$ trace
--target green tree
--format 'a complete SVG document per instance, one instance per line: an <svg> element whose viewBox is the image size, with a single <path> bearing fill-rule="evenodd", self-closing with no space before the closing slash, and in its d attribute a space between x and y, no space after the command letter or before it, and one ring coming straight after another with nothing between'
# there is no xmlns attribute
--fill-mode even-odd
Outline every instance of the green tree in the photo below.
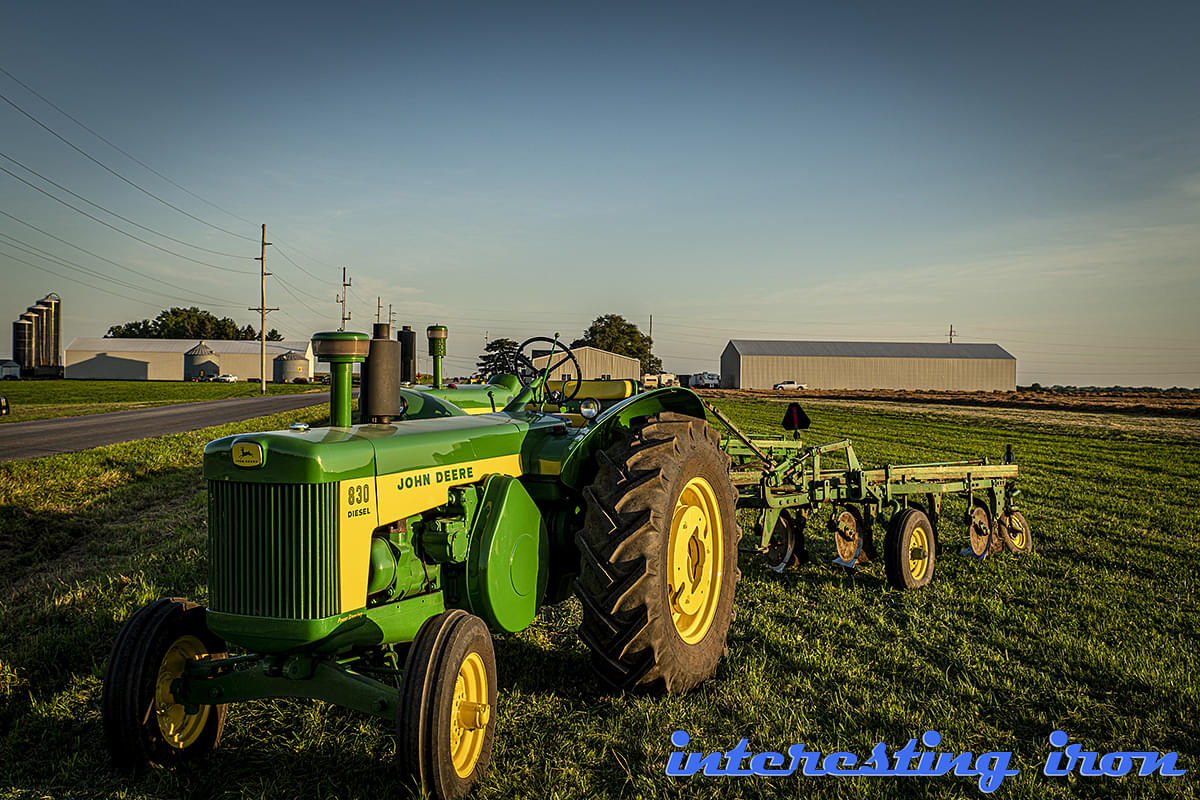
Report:
<svg viewBox="0 0 1200 800"><path fill-rule="evenodd" d="M476 365L483 378L489 378L495 374L513 372L512 355L516 350L518 343L511 339L503 337L499 337L488 342Z"/></svg>
<svg viewBox="0 0 1200 800"><path fill-rule="evenodd" d="M259 332L251 326L240 327L236 321L228 317L219 318L210 312L197 307L183 308L176 307L161 312L153 321L148 320L134 321L110 327L106 335L111 338L149 338L229 340L253 340L259 338ZM284 338L275 328L266 333L266 340L279 341Z"/></svg>
<svg viewBox="0 0 1200 800"><path fill-rule="evenodd" d="M640 360L642 374L656 374L662 371L662 361L652 353L652 339L640 331L637 326L619 315L607 314L596 318L582 336L571 343L571 347L590 346Z"/></svg>

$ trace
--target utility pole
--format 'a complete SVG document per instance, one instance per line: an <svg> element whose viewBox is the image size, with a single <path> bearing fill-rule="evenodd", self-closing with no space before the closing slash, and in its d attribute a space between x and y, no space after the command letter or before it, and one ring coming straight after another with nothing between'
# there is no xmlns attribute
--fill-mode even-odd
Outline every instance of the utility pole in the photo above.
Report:
<svg viewBox="0 0 1200 800"><path fill-rule="evenodd" d="M949 330L949 343L953 345L955 333L954 328L951 322Z"/></svg>
<svg viewBox="0 0 1200 800"><path fill-rule="evenodd" d="M381 323L381 297L377 295L377 317L376 322L377 324Z"/></svg>
<svg viewBox="0 0 1200 800"><path fill-rule="evenodd" d="M254 260L260 260L260 306L256 308L249 308L248 310L260 312L260 394L265 396L265 366L266 362L265 353L265 338L266 332L265 325L267 313L280 309L265 307L265 277L272 274L265 270L265 247L272 244L266 241L266 224L262 224L261 255Z"/></svg>
<svg viewBox="0 0 1200 800"><path fill-rule="evenodd" d="M389 314L388 312L389 325L394 325L395 321L395 315L392 309L394 304L389 304Z"/></svg>
<svg viewBox="0 0 1200 800"><path fill-rule="evenodd" d="M334 299L341 304L341 325L339 330L345 331L345 323L351 319L351 315L346 312L347 289L352 285L352 279L348 280L346 274L347 270L343 266L342 291L340 296Z"/></svg>

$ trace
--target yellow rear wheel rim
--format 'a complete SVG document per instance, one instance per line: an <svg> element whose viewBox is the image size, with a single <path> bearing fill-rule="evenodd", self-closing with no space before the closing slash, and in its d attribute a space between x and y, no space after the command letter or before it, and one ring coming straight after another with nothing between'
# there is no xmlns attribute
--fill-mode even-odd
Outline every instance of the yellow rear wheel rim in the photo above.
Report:
<svg viewBox="0 0 1200 800"><path fill-rule="evenodd" d="M716 615L723 575L724 545L720 508L713 488L704 478L696 477L686 483L675 504L668 541L667 568L667 592L672 621L680 637L688 644L694 645L700 642L708 632Z"/></svg>
<svg viewBox="0 0 1200 800"><path fill-rule="evenodd" d="M482 657L473 651L463 661L456 676L454 694L451 711L450 738L450 750L452 763L458 776L465 779L473 772L480 756L491 714L487 673Z"/></svg>
<svg viewBox="0 0 1200 800"><path fill-rule="evenodd" d="M929 536L923 526L917 526L912 531L909 542L909 551L908 555L910 572L914 580L920 581L924 578L929 568Z"/></svg>
<svg viewBox="0 0 1200 800"><path fill-rule="evenodd" d="M200 706L196 713L188 713L184 705L176 701L171 691L172 683L183 676L186 663L209 655L206 646L195 636L185 635L175 640L167 650L160 664L156 681L154 711L159 730L165 742L172 748L182 750L194 745L203 733L211 712L211 706Z"/></svg>

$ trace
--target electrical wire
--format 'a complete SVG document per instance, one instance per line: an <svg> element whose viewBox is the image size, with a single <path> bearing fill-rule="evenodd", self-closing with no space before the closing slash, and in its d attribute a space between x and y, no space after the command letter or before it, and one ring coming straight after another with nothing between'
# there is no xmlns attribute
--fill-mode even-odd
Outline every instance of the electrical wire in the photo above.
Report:
<svg viewBox="0 0 1200 800"><path fill-rule="evenodd" d="M61 204L117 232L153 248L194 263L237 274L251 275L257 273L230 268L193 258L148 241L121 229L59 198L0 165L0 170L28 186Z"/></svg>
<svg viewBox="0 0 1200 800"><path fill-rule="evenodd" d="M134 156L97 132L0 66L0 72L70 120L97 138L147 170L189 195L237 220L249 224L256 224L249 220L240 216L188 189Z"/></svg>
<svg viewBox="0 0 1200 800"><path fill-rule="evenodd" d="M122 175L65 138L5 95L0 92L0 98L36 124L85 157L119 179L159 202L192 219L214 229L243 240L256 241L256 239L236 233L192 214L162 198Z"/></svg>
<svg viewBox="0 0 1200 800"><path fill-rule="evenodd" d="M124 299L129 299L149 305L157 305L160 301L148 300L113 291L61 273L43 266L22 259L0 250L0 254L11 260L48 273L67 281L85 286L92 289ZM231 308L234 306L225 306Z"/></svg>
<svg viewBox="0 0 1200 800"><path fill-rule="evenodd" d="M277 243L273 243L276 252L286 260L302 272L317 281L323 281L323 279L312 273L296 262L281 249L279 247Z"/></svg>
<svg viewBox="0 0 1200 800"><path fill-rule="evenodd" d="M34 170L16 159L0 151L0 156L59 189L91 206L111 215L136 227L182 245L213 254L235 258L244 258L248 261L250 257L228 252L211 249L179 239L147 226L141 224L90 200Z"/></svg>
<svg viewBox="0 0 1200 800"><path fill-rule="evenodd" d="M146 274L113 260L98 254L60 237L0 209L1 215L57 241L95 258L132 273L161 282L168 285L166 281Z"/></svg>
<svg viewBox="0 0 1200 800"><path fill-rule="evenodd" d="M14 246L27 253L67 267L77 269L95 277L132 289L162 296L177 302L183 302L176 297L131 283L54 254L4 233L0 231L0 237L7 240ZM146 277L198 298L202 298L207 302L222 304L226 307L237 307L231 300L211 296L189 290L183 287L153 278L130 268L126 268L140 276Z"/></svg>
<svg viewBox="0 0 1200 800"><path fill-rule="evenodd" d="M311 306L306 302L297 294L297 290L276 273L272 276L275 277L280 286L286 291L298 302L314 314L318 316L323 316L321 312Z"/></svg>

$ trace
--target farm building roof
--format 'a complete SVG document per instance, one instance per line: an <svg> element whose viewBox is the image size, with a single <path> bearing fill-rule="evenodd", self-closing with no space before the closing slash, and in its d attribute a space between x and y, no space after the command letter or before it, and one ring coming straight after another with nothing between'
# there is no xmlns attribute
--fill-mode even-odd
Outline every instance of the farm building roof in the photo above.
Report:
<svg viewBox="0 0 1200 800"><path fill-rule="evenodd" d="M196 345L196 339L109 338L76 337L71 342L66 349L79 351L114 352L185 353ZM259 352L260 344L259 340L205 340L204 344L216 354L255 354ZM267 353L277 354L288 351L299 351L305 354L310 346L309 340L266 341Z"/></svg>
<svg viewBox="0 0 1200 800"><path fill-rule="evenodd" d="M307 357L302 353L294 350L290 350L277 356L273 359L277 361L284 360L282 361L295 360L303 360L307 361Z"/></svg>
<svg viewBox="0 0 1200 800"><path fill-rule="evenodd" d="M184 355L193 356L213 355L214 351L210 348L201 340L197 345L186 351Z"/></svg>
<svg viewBox="0 0 1200 800"><path fill-rule="evenodd" d="M743 340L730 340L729 344L742 356L752 356L907 358L994 359L1016 359L996 343L954 343L822 341Z"/></svg>
<svg viewBox="0 0 1200 800"><path fill-rule="evenodd" d="M587 345L581 345L569 348L578 356L582 354L586 351L591 351L600 353L620 359L637 362L639 359L627 356ZM534 349L532 355L533 360L544 358L550 354L550 348ZM562 353L561 348L555 353Z"/></svg>

